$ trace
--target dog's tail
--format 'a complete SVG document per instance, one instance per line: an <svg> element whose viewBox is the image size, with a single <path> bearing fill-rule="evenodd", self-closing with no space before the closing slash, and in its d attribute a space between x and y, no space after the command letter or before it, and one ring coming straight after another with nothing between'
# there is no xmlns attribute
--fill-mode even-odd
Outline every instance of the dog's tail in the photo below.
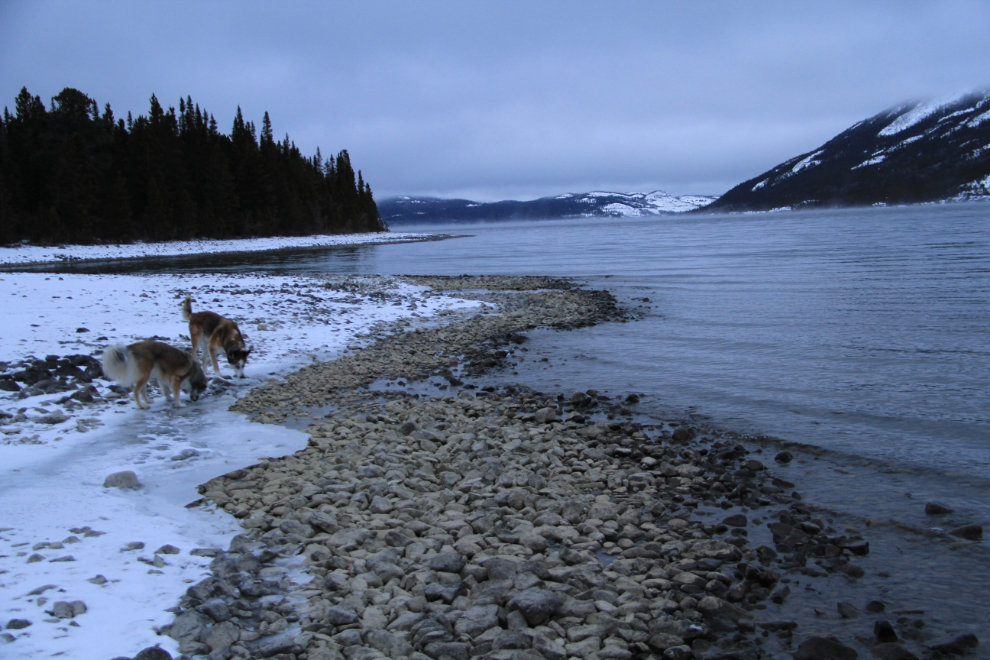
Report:
<svg viewBox="0 0 990 660"><path fill-rule="evenodd" d="M192 313L191 304L192 298L187 295L184 300L182 307L182 315L183 319L187 321L191 320Z"/></svg>
<svg viewBox="0 0 990 660"><path fill-rule="evenodd" d="M127 347L121 344L114 344L107 347L103 353L102 362L103 371L106 376L126 387L131 387L138 381L137 364Z"/></svg>

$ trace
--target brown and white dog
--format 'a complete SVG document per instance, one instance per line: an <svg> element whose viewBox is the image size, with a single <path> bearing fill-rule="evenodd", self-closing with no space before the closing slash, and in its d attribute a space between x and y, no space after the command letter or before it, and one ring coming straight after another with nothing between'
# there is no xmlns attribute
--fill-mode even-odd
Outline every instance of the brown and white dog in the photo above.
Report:
<svg viewBox="0 0 990 660"><path fill-rule="evenodd" d="M207 387L207 378L193 355L162 342L147 340L128 345L114 344L105 349L102 360L104 374L127 388L132 386L135 401L140 408L148 408L151 400L145 387L151 378L155 378L167 398L178 408L185 407L180 398L180 389L187 389L191 400L195 402Z"/></svg>
<svg viewBox="0 0 990 660"><path fill-rule="evenodd" d="M191 307L191 297L186 296L182 306L182 316L189 324L189 331L192 344L192 355L196 358L198 349L202 349L202 364L204 372L208 369L208 356L212 361L215 372L220 376L220 370L216 354L217 348L222 348L226 355L229 364L233 367L240 378L244 378L244 368L251 349L247 348L236 322L209 311L193 313Z"/></svg>

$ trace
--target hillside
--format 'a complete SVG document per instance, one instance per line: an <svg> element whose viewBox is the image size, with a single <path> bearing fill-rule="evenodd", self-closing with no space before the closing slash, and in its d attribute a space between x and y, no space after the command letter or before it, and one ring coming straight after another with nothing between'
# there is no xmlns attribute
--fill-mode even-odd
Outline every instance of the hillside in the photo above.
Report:
<svg viewBox="0 0 990 660"><path fill-rule="evenodd" d="M574 217L633 217L665 215L693 210L710 204L715 198L704 196L672 196L660 191L648 193L618 193L610 192L570 193L528 201L509 200L489 203L480 203L462 199L447 199L424 197L397 197L378 202L378 209L382 219L392 225L407 223L434 223L509 220L529 220Z"/></svg>
<svg viewBox="0 0 990 660"><path fill-rule="evenodd" d="M710 210L751 211L818 206L855 206L928 202L951 199L986 198L990 192L990 91L963 95L939 101L900 105L858 123L814 150L795 157L733 188L709 206Z"/></svg>

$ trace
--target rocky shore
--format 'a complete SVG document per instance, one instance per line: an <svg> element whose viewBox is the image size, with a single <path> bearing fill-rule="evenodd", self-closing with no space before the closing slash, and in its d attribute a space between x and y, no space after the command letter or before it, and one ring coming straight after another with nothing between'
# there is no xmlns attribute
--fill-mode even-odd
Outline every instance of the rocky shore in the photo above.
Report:
<svg viewBox="0 0 990 660"><path fill-rule="evenodd" d="M182 654L221 660L276 657L283 660L498 659L765 658L856 658L858 648L882 659L952 656L979 648L975 635L945 636L916 612L887 612L881 596L862 604L822 599L821 620L861 619L867 634L855 639L803 633L795 618L780 618L794 590L814 590L816 581L835 574L853 582L863 575L870 540L833 524L804 503L792 483L773 477L770 463L792 459L786 451L767 461L734 435L688 420L637 424L634 393L612 398L591 390L547 394L513 384L479 386L471 381L485 372L506 373L526 348L524 331L541 326L565 329L623 317L611 296L545 278L463 278L415 278L417 283L491 303L486 312L429 327L382 329L373 345L255 389L234 406L262 423L301 425L311 438L306 450L218 477L201 487L203 499L193 505L215 504L238 518L245 530L227 549L200 549L214 556L210 577L190 587L165 633L178 640ZM161 649L145 649L140 660L168 657Z"/></svg>

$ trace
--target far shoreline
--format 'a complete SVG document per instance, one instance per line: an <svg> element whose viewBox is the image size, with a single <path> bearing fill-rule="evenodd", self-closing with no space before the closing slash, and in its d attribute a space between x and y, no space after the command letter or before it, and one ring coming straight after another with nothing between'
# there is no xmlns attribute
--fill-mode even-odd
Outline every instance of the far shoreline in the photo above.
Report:
<svg viewBox="0 0 990 660"><path fill-rule="evenodd" d="M247 255L268 255L282 253L312 253L339 248L350 248L363 246L438 241L463 237L467 234L424 234L412 232L397 232L371 235L373 239L348 242L312 242L330 238L336 240L370 236L366 234L344 235L318 235L307 237L278 237L245 239L173 241L157 243L140 243L93 246L73 245L48 247L42 246L11 246L0 247L0 272L75 272L75 266L82 266L88 270L103 264L124 264L167 260L175 263L209 257L230 258ZM5 252L10 251L14 253L30 249L66 253L76 250L88 251L100 248L110 252L117 249L121 255L103 254L96 256L75 256L71 254L60 254L47 258L16 262L5 259L14 255ZM236 246L247 242L283 244L253 249L222 249L227 245ZM157 254L124 254L147 248L165 245L165 251ZM192 246L201 242L204 249L186 252L179 250L168 251L168 246ZM212 250L208 248L211 244L221 248ZM284 244L290 241L297 244Z"/></svg>

